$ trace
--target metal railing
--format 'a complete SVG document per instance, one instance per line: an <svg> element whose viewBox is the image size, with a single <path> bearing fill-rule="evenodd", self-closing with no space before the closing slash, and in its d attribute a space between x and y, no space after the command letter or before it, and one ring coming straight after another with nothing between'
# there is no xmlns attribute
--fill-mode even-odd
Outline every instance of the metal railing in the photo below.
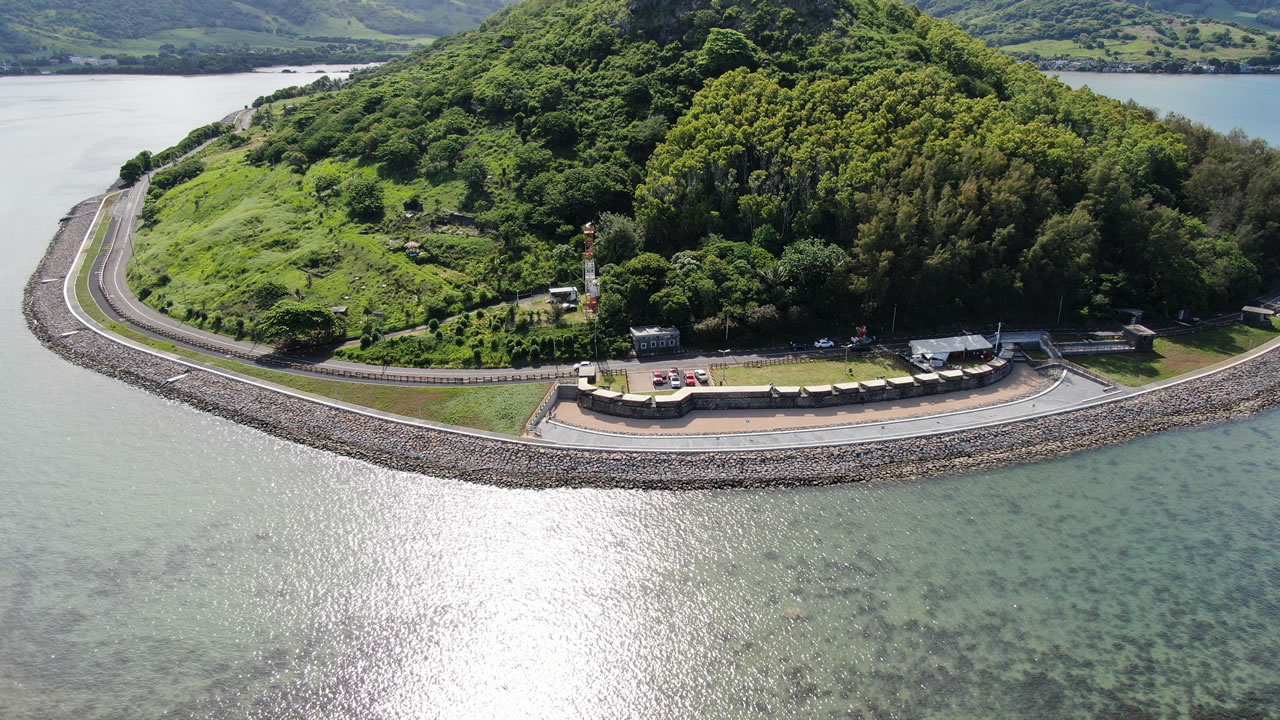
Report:
<svg viewBox="0 0 1280 720"><path fill-rule="evenodd" d="M259 364L347 379L415 384L446 385L467 385L546 381L567 378L575 381L569 371L511 372L500 375L466 376L447 376L394 374L389 376L384 372L372 372L337 368L292 360L267 353L256 354L239 349L214 344L192 335L181 333L173 329L137 318L127 313L106 291L99 274L99 289L113 311L132 325L153 334L218 355L229 356Z"/></svg>
<svg viewBox="0 0 1280 720"><path fill-rule="evenodd" d="M562 386L575 384L578 380L571 378L557 378L551 385L538 406L526 421L523 428L523 435L540 435L537 429L539 425L559 399L559 390Z"/></svg>
<svg viewBox="0 0 1280 720"><path fill-rule="evenodd" d="M1087 341L1057 343L1056 347L1061 355L1101 354L1106 353L1128 352L1133 350L1133 346L1128 341Z"/></svg>
<svg viewBox="0 0 1280 720"><path fill-rule="evenodd" d="M1113 389L1117 387L1115 381L1085 367L1061 357L1057 357L1049 361L1038 366L1036 369L1047 369L1055 367L1061 367L1069 371L1083 376L1101 384L1108 389Z"/></svg>
<svg viewBox="0 0 1280 720"><path fill-rule="evenodd" d="M1243 312L1235 312L1184 326L1178 326L1152 330L1158 337L1170 337L1190 334L1212 328L1234 324L1243 320Z"/></svg>

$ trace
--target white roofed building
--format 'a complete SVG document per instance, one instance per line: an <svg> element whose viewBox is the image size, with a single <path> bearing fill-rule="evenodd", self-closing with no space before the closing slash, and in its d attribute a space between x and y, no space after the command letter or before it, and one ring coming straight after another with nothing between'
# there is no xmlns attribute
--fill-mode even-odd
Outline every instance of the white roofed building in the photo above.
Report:
<svg viewBox="0 0 1280 720"><path fill-rule="evenodd" d="M970 357L976 354L991 354L994 350L992 344L981 335L972 334L961 336L911 341L910 346L912 356L919 356L935 368L950 363L952 354L959 354L964 357Z"/></svg>

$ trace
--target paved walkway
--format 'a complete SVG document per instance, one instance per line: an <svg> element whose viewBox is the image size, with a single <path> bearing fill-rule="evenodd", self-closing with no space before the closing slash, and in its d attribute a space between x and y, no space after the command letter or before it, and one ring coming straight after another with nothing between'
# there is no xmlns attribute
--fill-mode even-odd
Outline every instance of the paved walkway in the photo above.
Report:
<svg viewBox="0 0 1280 720"><path fill-rule="evenodd" d="M1127 391L1108 391L1104 386L1075 374L1054 370L1047 388L1026 398L1025 394L1044 382L1036 371L1019 364L1009 379L988 388L947 398L940 396L841 408L783 411L735 411L697 412L676 420L636 421L584 413L573 403L558 403L553 417L540 425L543 440L570 445L609 446L628 449L734 449L843 444L906 437L1031 417Z"/></svg>

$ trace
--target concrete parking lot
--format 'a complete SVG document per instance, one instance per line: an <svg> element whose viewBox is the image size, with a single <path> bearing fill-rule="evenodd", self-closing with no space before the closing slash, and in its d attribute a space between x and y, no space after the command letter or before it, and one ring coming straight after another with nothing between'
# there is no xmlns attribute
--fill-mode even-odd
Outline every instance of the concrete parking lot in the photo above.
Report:
<svg viewBox="0 0 1280 720"><path fill-rule="evenodd" d="M661 385L656 385L652 382L653 374L652 369L629 370L627 374L628 384L631 392L648 393L656 391L660 393L669 393L684 386L686 373L698 370L709 371L709 368L703 365L696 365L685 366L673 364L663 369L665 378L669 374L671 366L677 368L681 382L680 386L673 388L668 380ZM708 384L714 384L708 374Z"/></svg>

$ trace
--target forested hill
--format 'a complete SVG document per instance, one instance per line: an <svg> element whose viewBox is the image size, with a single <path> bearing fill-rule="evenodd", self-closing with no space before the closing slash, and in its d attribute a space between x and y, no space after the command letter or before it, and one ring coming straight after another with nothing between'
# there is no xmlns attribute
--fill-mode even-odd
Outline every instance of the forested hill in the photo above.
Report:
<svg viewBox="0 0 1280 720"><path fill-rule="evenodd" d="M918 323L960 320L1053 320L1061 302L1067 317L1108 316L1113 305L1169 312L1233 302L1278 279L1280 170L1275 153L1256 143L1181 123L1161 124L1139 109L1060 84L911 6L878 0L528 1L497 14L473 32L441 40L432 49L367 75L282 120L245 158L267 172L303 172L298 188L334 189L347 177L349 217L389 243L414 239L423 226L405 222L399 207L467 211L494 240L498 256L471 276L472 288L446 305L575 279L583 223L600 220L596 259L603 278L602 321L616 331L637 323L670 323L715 337L727 317L736 336L810 322L888 323L890 312ZM191 221L180 185L159 201L158 229L169 215ZM195 256L195 234L182 241L184 254ZM338 263L348 246L334 243L330 260Z"/></svg>
<svg viewBox="0 0 1280 720"><path fill-rule="evenodd" d="M365 38L376 36L437 36L473 28L489 14L508 3L497 0L299 0L0 0L0 53L36 53L69 44L111 47L112 41L136 40L179 29L200 30L235 46L243 42L280 48L279 40L292 37ZM134 50L126 44L123 51Z"/></svg>

